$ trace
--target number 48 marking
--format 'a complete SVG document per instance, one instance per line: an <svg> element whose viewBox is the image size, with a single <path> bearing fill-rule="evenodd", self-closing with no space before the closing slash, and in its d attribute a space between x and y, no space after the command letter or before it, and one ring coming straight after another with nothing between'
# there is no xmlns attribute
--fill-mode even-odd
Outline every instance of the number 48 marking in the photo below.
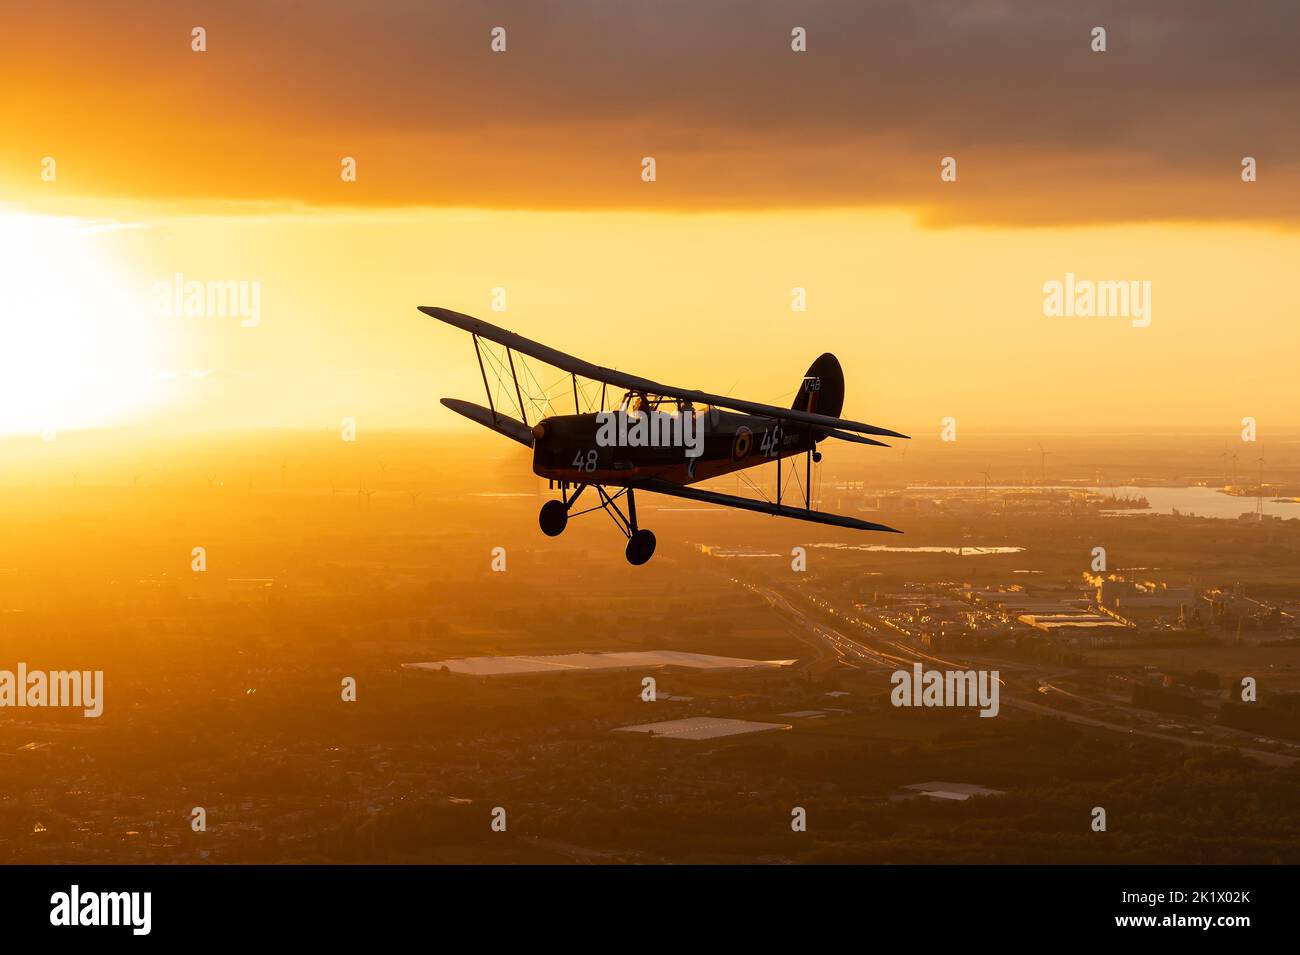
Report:
<svg viewBox="0 0 1300 955"><path fill-rule="evenodd" d="M573 461L573 465L578 471L592 472L596 469L597 461L597 449L590 449L585 455L580 450Z"/></svg>

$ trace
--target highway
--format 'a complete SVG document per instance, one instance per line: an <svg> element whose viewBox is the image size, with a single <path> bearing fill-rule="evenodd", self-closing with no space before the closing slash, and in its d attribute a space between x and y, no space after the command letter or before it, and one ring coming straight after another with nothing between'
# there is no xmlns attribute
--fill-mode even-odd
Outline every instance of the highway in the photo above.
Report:
<svg viewBox="0 0 1300 955"><path fill-rule="evenodd" d="M1275 766L1295 765L1298 757L1239 745L1256 738L1253 734L1212 724L1199 724L1182 735L1146 728L1151 723L1168 726L1169 716L1115 701L1091 698L1059 688L1051 682L1074 671L1011 661L974 657L946 659L881 634L877 626L855 615L846 615L818 597L796 593L787 596L773 586L737 580L739 584L754 593L794 624L801 639L817 647L819 661L837 661L855 669L888 671L911 667L917 662L948 670L997 669L1001 674L1001 705L1086 726L1183 745L1236 749L1250 757ZM1048 701L1055 695L1092 708L1115 711L1117 722L1050 705ZM856 628L860 634L852 638L839 629L816 618L822 612L843 620L846 628ZM1042 699L1019 698L1036 692ZM808 605L808 611L796 605Z"/></svg>

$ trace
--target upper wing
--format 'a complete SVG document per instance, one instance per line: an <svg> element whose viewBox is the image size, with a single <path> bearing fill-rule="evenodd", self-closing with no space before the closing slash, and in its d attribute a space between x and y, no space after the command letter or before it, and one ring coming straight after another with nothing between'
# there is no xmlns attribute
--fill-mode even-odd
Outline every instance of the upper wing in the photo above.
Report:
<svg viewBox="0 0 1300 955"><path fill-rule="evenodd" d="M439 320L554 366L564 371L631 391L641 392L727 408L754 415L867 434L904 438L908 436L890 430L859 422L748 401L665 385L643 378L595 365L472 317L441 307L420 306L418 310Z"/></svg>
<svg viewBox="0 0 1300 955"><path fill-rule="evenodd" d="M636 489L731 507L813 522L855 529L902 533L894 528L849 517L801 508L782 505L675 484L659 478L646 478L630 485Z"/></svg>

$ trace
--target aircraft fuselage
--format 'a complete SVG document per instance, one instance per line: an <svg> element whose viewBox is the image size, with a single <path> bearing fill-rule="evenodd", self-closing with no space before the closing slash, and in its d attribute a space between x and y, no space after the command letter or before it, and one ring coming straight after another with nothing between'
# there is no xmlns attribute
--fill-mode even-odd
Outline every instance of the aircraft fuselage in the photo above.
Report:
<svg viewBox="0 0 1300 955"><path fill-rule="evenodd" d="M544 419L533 430L533 471L541 477L578 484L623 486L647 477L656 477L684 485L803 453L815 448L813 427L717 409L675 416L658 412L610 412L555 416ZM622 420L607 417L622 414ZM661 416L654 422L650 415Z"/></svg>

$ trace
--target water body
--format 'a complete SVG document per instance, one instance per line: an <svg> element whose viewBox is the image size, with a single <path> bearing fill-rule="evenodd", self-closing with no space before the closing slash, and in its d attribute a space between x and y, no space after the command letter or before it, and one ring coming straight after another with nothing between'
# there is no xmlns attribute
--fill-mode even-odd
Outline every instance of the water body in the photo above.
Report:
<svg viewBox="0 0 1300 955"><path fill-rule="evenodd" d="M1087 489L1105 495L1114 494L1120 497L1145 497L1151 506L1147 509L1128 508L1115 510L1102 510L1104 514L1119 516L1150 514L1170 514L1176 509L1180 514L1222 519L1235 519L1244 513L1255 513L1256 497L1235 497L1220 493L1216 488L1195 486L1187 487L1139 487L1123 486ZM1266 495L1263 500L1263 512L1267 515L1275 515L1283 518L1300 517L1300 504L1288 502L1278 503Z"/></svg>
<svg viewBox="0 0 1300 955"><path fill-rule="evenodd" d="M1090 487L1068 486L1049 486L1045 488L1030 486L991 486L988 491L1085 490L1105 496L1128 497L1146 497L1150 507L1143 509L1135 508L1103 509L1100 513L1111 516L1170 514L1176 509L1180 514L1219 519L1237 519L1242 513L1255 513L1256 497L1235 497L1220 493L1217 488L1198 486L1175 487L1120 486ZM1300 517L1300 504L1285 501L1279 502L1266 495L1263 501L1263 514L1285 518ZM914 485L907 490L919 491L971 493L976 488Z"/></svg>
<svg viewBox="0 0 1300 955"><path fill-rule="evenodd" d="M1015 546L900 546L876 544L872 545L833 543L818 543L809 545L816 548L824 548L840 550L856 550L874 552L913 553L943 553L964 556L980 556L1018 553L1023 552L1026 548Z"/></svg>

